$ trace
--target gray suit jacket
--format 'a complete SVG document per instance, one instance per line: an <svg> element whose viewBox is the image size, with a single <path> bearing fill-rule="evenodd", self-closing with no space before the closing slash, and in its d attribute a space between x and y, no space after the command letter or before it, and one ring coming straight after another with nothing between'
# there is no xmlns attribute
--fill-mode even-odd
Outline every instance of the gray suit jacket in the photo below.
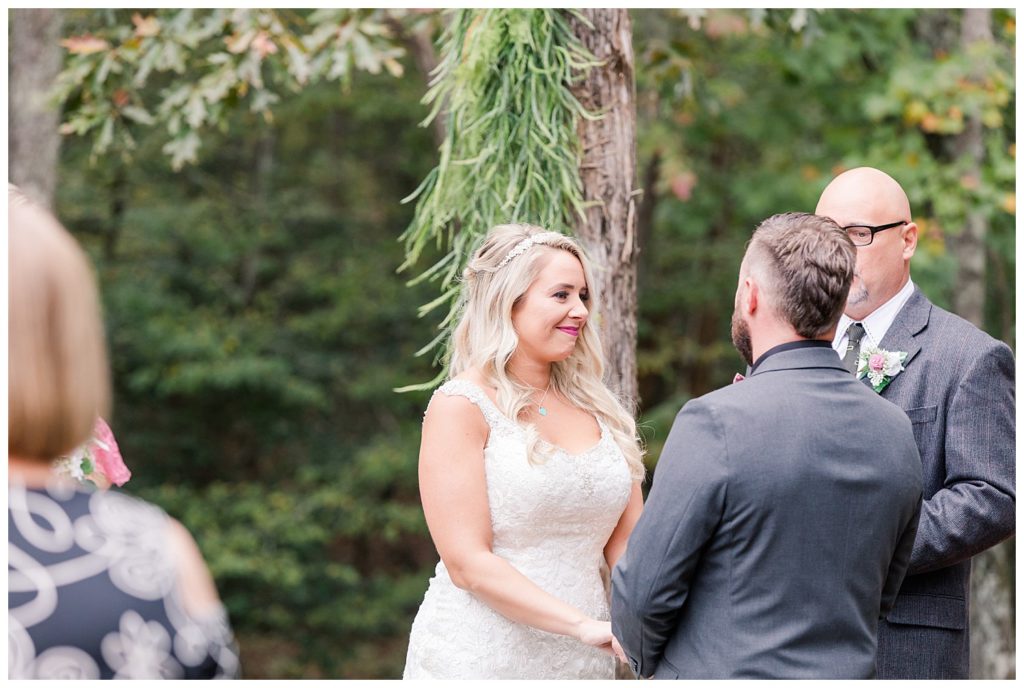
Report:
<svg viewBox="0 0 1024 688"><path fill-rule="evenodd" d="M923 466L923 506L908 573L894 606L879 630L878 678L968 678L969 668L968 614L970 591L970 557L1013 535L1015 528L1015 413L1014 358L1009 348L960 318L932 304L916 289L880 343L882 349L907 352L905 368L880 395L903 409L910 418Z"/></svg>
<svg viewBox="0 0 1024 688"><path fill-rule="evenodd" d="M748 379L686 403L677 417L661 455L645 509L612 576L612 626L638 675L671 678L868 678L874 675L878 617L889 610L908 565L921 503L921 466L908 417L851 376L831 348L802 348L769 355Z"/></svg>

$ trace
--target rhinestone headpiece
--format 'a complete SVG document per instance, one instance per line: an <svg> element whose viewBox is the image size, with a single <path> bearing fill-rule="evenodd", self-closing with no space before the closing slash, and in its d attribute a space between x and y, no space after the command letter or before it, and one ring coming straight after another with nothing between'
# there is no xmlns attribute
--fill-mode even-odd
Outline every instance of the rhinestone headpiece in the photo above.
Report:
<svg viewBox="0 0 1024 688"><path fill-rule="evenodd" d="M526 252L532 246L536 244L545 244L550 237L551 232L545 232L532 235L522 240L500 261L494 270L499 270L520 255Z"/></svg>

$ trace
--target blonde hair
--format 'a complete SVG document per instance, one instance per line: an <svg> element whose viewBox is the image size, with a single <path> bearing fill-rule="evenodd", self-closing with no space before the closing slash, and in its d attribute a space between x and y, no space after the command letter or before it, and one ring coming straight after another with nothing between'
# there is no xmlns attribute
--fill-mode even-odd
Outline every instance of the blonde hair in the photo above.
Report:
<svg viewBox="0 0 1024 688"><path fill-rule="evenodd" d="M535 390L512 378L508 372L508 365L520 342L512 323L512 310L536 279L555 249L567 251L580 261L590 296L588 307L593 313L599 306L590 263L573 238L529 224L504 224L493 227L470 259L463 273L463 283L456 317L458 321L449 344L449 376L454 377L471 368L479 369L488 383L497 389L497 404L502 413L522 424L527 434L527 456L531 463L539 463L544 455L536 425L520 421ZM551 389L579 408L590 412L603 421L625 456L632 477L637 481L644 477L643 453L633 416L603 382L604 361L598 328L585 325L580 331L573 353L565 360L551 363Z"/></svg>
<svg viewBox="0 0 1024 688"><path fill-rule="evenodd" d="M110 381L100 309L95 280L88 259L77 243L50 213L27 198L19 189L9 185L8 229L9 257L9 375L8 401L9 455L46 462L70 451L90 438L98 415L107 415L110 403Z"/></svg>

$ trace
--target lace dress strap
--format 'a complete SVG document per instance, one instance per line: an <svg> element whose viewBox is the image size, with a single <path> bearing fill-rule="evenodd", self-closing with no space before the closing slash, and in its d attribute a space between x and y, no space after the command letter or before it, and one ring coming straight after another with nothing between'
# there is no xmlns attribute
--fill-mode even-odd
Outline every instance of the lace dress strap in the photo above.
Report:
<svg viewBox="0 0 1024 688"><path fill-rule="evenodd" d="M491 429L499 427L506 428L511 422L501 413L482 389L473 383L466 380L454 379L448 381L435 390L434 394L443 393L448 396L462 396L468 399L477 406Z"/></svg>

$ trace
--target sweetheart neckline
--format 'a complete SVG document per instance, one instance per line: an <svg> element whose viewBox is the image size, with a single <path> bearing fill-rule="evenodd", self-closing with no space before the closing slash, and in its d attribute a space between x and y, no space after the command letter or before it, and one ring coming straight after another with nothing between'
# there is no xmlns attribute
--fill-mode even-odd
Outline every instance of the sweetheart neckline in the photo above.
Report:
<svg viewBox="0 0 1024 688"><path fill-rule="evenodd" d="M573 459L581 458L599 449L604 443L608 433L607 427L597 415L590 414L598 424L600 434L596 443L581 452L573 453L560 446L540 437L542 443L568 458ZM453 379L448 382L460 382L471 386L479 393L490 407L501 419L520 432L525 432L525 429L502 412L482 388L474 382L464 379ZM490 432L485 447L490 444L491 438Z"/></svg>

